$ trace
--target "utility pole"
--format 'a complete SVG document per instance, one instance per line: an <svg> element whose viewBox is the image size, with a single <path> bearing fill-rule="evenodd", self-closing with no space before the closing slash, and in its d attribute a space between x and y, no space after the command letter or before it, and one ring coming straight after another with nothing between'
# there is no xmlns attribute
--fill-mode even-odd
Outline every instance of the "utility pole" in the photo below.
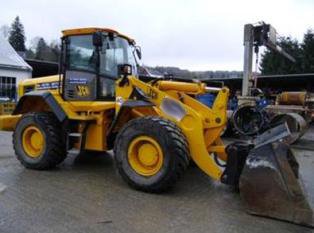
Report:
<svg viewBox="0 0 314 233"><path fill-rule="evenodd" d="M250 96L250 88L252 84L252 69L253 51L254 31L254 26L251 24L246 24L244 27L244 63L243 72L242 91L242 96Z"/></svg>

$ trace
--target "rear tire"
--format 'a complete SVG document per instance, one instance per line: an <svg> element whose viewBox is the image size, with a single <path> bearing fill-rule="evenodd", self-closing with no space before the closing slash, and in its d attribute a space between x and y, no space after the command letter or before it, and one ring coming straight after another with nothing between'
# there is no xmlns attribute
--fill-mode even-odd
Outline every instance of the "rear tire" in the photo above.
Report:
<svg viewBox="0 0 314 233"><path fill-rule="evenodd" d="M59 122L52 113L28 113L23 115L17 125L13 135L13 144L15 153L17 158L21 163L21 164L27 168L39 170L50 169L62 162L66 157L66 146L62 134L62 128Z"/></svg>
<svg viewBox="0 0 314 233"><path fill-rule="evenodd" d="M118 171L124 180L133 188L143 191L156 193L168 190L169 189L174 186L177 181L183 174L189 164L189 155L188 144L184 135L180 129L171 121L157 117L148 116L150 117L138 118L130 121L122 128L117 136L114 147L115 160ZM135 142L142 139L144 141L139 141L139 144L134 146L137 150L139 158L145 161L152 162L148 158L153 157L147 153L149 147L157 149L153 149L153 154L156 154L159 150L159 156L156 160L156 165L145 164L141 168L141 162L136 162L138 166L134 166L133 146ZM146 152L140 153L141 150Z"/></svg>

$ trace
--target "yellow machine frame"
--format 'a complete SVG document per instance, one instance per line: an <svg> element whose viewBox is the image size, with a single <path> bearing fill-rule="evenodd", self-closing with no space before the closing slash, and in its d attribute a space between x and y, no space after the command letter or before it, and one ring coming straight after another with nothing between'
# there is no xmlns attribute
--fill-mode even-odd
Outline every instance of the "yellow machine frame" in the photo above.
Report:
<svg viewBox="0 0 314 233"><path fill-rule="evenodd" d="M133 118L149 114L158 115L168 119L174 122L180 127L187 138L189 144L191 157L200 168L207 174L215 179L220 179L222 171L215 163L210 153L216 153L220 159L226 160L227 156L225 152L225 148L220 138L220 135L226 125L227 119L226 110L229 91L227 88L215 89L218 94L212 108L209 108L190 96L207 92L203 83L191 83L167 81L161 81L157 82L153 85L143 82L134 76L129 76L129 85L122 87L116 84L116 90L117 102L92 102L88 101L80 102L63 100L58 90L45 90L53 95L54 98L66 114L68 119L79 121L83 124L87 122L91 122L86 133L86 137L85 148L90 150L105 151L108 149L106 143L106 133L112 120L108 112L114 108L118 114L122 103L128 99L134 87L140 88L149 96L151 101L155 106L149 109L145 108L133 109L130 113ZM174 101L183 108L185 112L185 116L179 120L174 117L163 112L160 108L164 99L170 99ZM23 107L20 111L24 113L27 111L41 111L44 109L51 111L47 105L41 98L31 100L30 105L25 102ZM2 130L13 131L21 115L14 115L2 116L0 119L0 127ZM22 96L26 86L35 85L35 89L39 82L54 82L58 80L58 75L35 80L26 81L19 86L19 92Z"/></svg>
<svg viewBox="0 0 314 233"><path fill-rule="evenodd" d="M207 174L215 179L221 179L222 171L214 161L212 154L214 153L222 160L226 161L227 157L225 151L225 147L220 139L220 135L226 126L227 118L227 104L229 92L228 88L209 88L203 83L199 83L168 81L147 82L140 81L136 76L128 75L128 85L120 85L121 79L116 82L116 101L66 101L63 99L59 88L52 88L51 84L60 81L58 76L53 76L25 81L19 85L18 92L21 99L13 115L2 116L0 119L0 130L14 131L16 125L23 114L30 112L54 111L44 98L33 96L27 96L27 91L34 91L49 94L59 109L58 111L62 111L68 120L75 121L79 124L78 130L82 131L87 128L85 143L84 148L88 150L105 151L110 149L107 144L108 131L113 130L117 131L128 121L134 118L150 115L160 116L170 120L176 124L183 132L187 139L191 157L198 166ZM114 129L109 128L114 119L118 117L120 109L124 102L129 101L132 91L136 88L140 89L154 106L147 107L132 108L120 118ZM73 35L91 34L95 32L104 31L114 33L128 40L130 44L135 44L134 40L111 29L91 28L81 28L62 31L64 36ZM207 107L192 97L204 93L211 91L218 93L212 108ZM182 117L173 116L162 109L165 101L170 101L182 110ZM111 115L114 109L115 115ZM47 84L45 89L43 83Z"/></svg>

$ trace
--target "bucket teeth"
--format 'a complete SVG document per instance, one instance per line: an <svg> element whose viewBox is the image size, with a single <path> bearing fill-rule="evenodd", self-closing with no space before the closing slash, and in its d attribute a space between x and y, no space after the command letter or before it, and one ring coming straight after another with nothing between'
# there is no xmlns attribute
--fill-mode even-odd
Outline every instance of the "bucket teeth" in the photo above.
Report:
<svg viewBox="0 0 314 233"><path fill-rule="evenodd" d="M292 222L298 224L314 227L314 220L313 211L308 201L298 172L299 166L289 146L281 142L274 142L265 144L250 151L245 163L240 179L239 187L242 200L244 201L247 211L252 214L264 216Z"/></svg>

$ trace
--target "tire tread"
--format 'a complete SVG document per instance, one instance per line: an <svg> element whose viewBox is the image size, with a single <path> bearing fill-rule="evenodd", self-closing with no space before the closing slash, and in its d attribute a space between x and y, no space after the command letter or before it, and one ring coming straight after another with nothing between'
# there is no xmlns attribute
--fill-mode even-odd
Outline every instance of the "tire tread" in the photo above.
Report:
<svg viewBox="0 0 314 233"><path fill-rule="evenodd" d="M149 126L162 128L166 131L166 135L163 135L163 137L167 137L167 140L171 140L173 146L172 150L174 154L170 156L175 156L175 164L171 172L168 172L166 176L159 182L153 185L148 186L135 183L131 180L123 170L121 163L121 161L117 160L117 156L115 156L116 161L116 165L120 174L125 181L132 187L138 190L155 193L159 193L168 190L173 187L176 183L182 176L189 165L190 158L189 154L188 143L183 133L179 127L175 124L169 120L160 117L154 116L145 116L147 117L137 118L130 121L121 129L117 136L116 141L114 147L114 153L116 154L119 147L125 139L125 132L131 127L137 128L136 127L137 124L143 124Z"/></svg>
<svg viewBox="0 0 314 233"><path fill-rule="evenodd" d="M49 151L45 153L44 157L37 163L30 163L24 160L22 155L20 155L18 151L22 149L17 147L20 145L17 141L20 135L17 135L17 131L14 131L13 136L13 147L17 158L24 167L37 170L44 170L53 168L57 165L61 163L66 157L65 144L62 139L62 130L59 122L53 113L44 112L40 113L36 112L32 112L30 113L24 114L19 122L26 118L33 118L34 122L35 123L39 122L44 125L46 129L47 137L49 137L49 145L45 145L47 146Z"/></svg>

